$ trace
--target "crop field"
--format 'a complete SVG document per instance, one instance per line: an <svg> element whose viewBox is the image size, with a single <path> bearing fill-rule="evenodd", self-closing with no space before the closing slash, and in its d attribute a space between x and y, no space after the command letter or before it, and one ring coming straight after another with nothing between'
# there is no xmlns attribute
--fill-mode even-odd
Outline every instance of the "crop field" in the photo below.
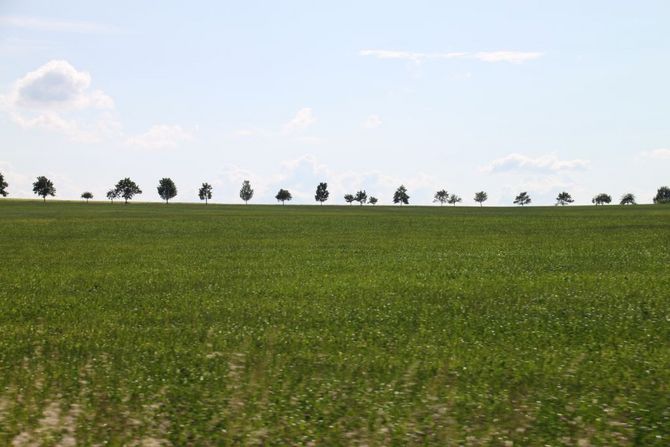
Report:
<svg viewBox="0 0 670 447"><path fill-rule="evenodd" d="M526 208L164 205L21 201L0 199L0 445L194 445L477 445L523 446L670 445L670 206Z"/></svg>

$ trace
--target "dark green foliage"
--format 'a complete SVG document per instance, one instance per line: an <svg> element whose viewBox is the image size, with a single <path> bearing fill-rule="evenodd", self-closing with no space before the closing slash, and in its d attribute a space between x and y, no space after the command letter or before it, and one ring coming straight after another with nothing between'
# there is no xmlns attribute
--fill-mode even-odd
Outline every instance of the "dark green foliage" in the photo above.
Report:
<svg viewBox="0 0 670 447"><path fill-rule="evenodd" d="M394 194L393 199L393 203L402 205L405 204L409 204L409 200L410 196L407 194L407 190L405 186L401 185L396 191Z"/></svg>
<svg viewBox="0 0 670 447"><path fill-rule="evenodd" d="M367 194L365 190L359 190L354 197L354 200L358 202L361 206L365 203L367 202Z"/></svg>
<svg viewBox="0 0 670 447"><path fill-rule="evenodd" d="M109 190L106 194L107 199L113 204L114 199L118 198L119 196L119 191L116 189L111 189L113 190Z"/></svg>
<svg viewBox="0 0 670 447"><path fill-rule="evenodd" d="M177 194L177 188L174 182L169 178L163 178L159 180L159 184L157 188L157 191L159 195L167 204L170 199L174 198Z"/></svg>
<svg viewBox="0 0 670 447"><path fill-rule="evenodd" d="M636 205L636 200L635 196L631 193L627 193L622 196L622 197L620 201L620 205Z"/></svg>
<svg viewBox="0 0 670 447"><path fill-rule="evenodd" d="M211 185L207 183L202 183L202 184L199 190L198 195L200 200L205 200L207 206L209 200L212 198L212 189L213 189Z"/></svg>
<svg viewBox="0 0 670 447"><path fill-rule="evenodd" d="M446 202L454 206L458 203L462 201L462 198L455 194L450 194Z"/></svg>
<svg viewBox="0 0 670 447"><path fill-rule="evenodd" d="M522 192L518 195L517 195L513 202L515 204L519 205L524 206L531 203L531 199L527 192Z"/></svg>
<svg viewBox="0 0 670 447"><path fill-rule="evenodd" d="M51 180L44 176L39 176L33 184L33 192L37 195L43 198L44 202L46 202L46 196L55 196L56 190Z"/></svg>
<svg viewBox="0 0 670 447"><path fill-rule="evenodd" d="M666 204L670 203L670 187L665 186L661 186L658 190L656 195L652 201L656 204Z"/></svg>
<svg viewBox="0 0 670 447"><path fill-rule="evenodd" d="M329 192L327 188L327 183L323 182L320 182L316 189L315 198L315 200L318 202L322 205L324 202L328 200L329 196Z"/></svg>
<svg viewBox="0 0 670 447"><path fill-rule="evenodd" d="M371 196L368 201L370 204L374 206L375 205L378 203L378 199L376 197L372 196Z"/></svg>
<svg viewBox="0 0 670 447"><path fill-rule="evenodd" d="M275 197L277 201L281 201L283 206L285 201L289 201L292 200L292 196L290 192L289 191L284 189L280 189Z"/></svg>
<svg viewBox="0 0 670 447"><path fill-rule="evenodd" d="M482 191L475 193L474 200L476 202L480 204L480 208L482 206L483 202L484 202L488 199L488 195L486 192Z"/></svg>
<svg viewBox="0 0 670 447"><path fill-rule="evenodd" d="M571 196L568 192L562 191L564 192L559 193L556 199L556 205L564 206L574 202L574 201Z"/></svg>
<svg viewBox="0 0 670 447"><path fill-rule="evenodd" d="M5 197L8 195L6 188L8 187L8 183L6 182L2 173L0 173L0 196Z"/></svg>
<svg viewBox="0 0 670 447"><path fill-rule="evenodd" d="M240 198L247 204L249 200L251 200L254 194L254 190L251 187L249 180L244 180L240 191Z"/></svg>
<svg viewBox="0 0 670 447"><path fill-rule="evenodd" d="M611 203L612 199L613 198L609 195L605 193L601 193L597 195L592 199L592 203L596 205L597 206Z"/></svg>
<svg viewBox="0 0 670 447"><path fill-rule="evenodd" d="M355 202L355 196L352 194L345 194L344 197L345 202L349 203L351 205L354 200Z"/></svg>
<svg viewBox="0 0 670 447"><path fill-rule="evenodd" d="M124 178L119 181L116 185L114 191L116 192L117 196L123 198L126 205L128 202L128 200L132 200L133 197L138 194L142 194L142 192L138 185L129 178Z"/></svg>
<svg viewBox="0 0 670 447"><path fill-rule="evenodd" d="M94 197L92 193L87 191L87 192L82 193L81 198L86 200L87 204L88 202L88 201Z"/></svg>
<svg viewBox="0 0 670 447"><path fill-rule="evenodd" d="M439 203L442 207L448 201L449 197L449 196L448 192L444 189L437 191L434 195L433 202L435 203Z"/></svg>
<svg viewBox="0 0 670 447"><path fill-rule="evenodd" d="M292 445L339 446L667 446L670 372L670 274L670 206L600 207L455 208L446 213L436 207L287 207L140 203L130 207L60 202L46 207L34 201L0 200L0 245L5 262L0 270L0 445L71 445L86 446L162 445L183 446Z"/></svg>

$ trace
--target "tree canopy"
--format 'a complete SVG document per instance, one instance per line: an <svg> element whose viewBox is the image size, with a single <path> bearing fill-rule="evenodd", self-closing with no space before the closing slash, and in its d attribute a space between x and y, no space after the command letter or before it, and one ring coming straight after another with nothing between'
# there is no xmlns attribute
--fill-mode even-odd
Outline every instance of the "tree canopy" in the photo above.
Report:
<svg viewBox="0 0 670 447"><path fill-rule="evenodd" d="M481 208L483 202L487 201L488 197L487 193L483 191L482 191L475 193L474 200L474 201L479 203Z"/></svg>
<svg viewBox="0 0 670 447"><path fill-rule="evenodd" d="M622 196L622 197L620 201L620 205L636 205L636 199L633 193L627 193Z"/></svg>
<svg viewBox="0 0 670 447"><path fill-rule="evenodd" d="M280 189L275 197L277 200L282 202L282 206L285 203L283 202L292 200L292 196L290 192L289 191L284 189Z"/></svg>
<svg viewBox="0 0 670 447"><path fill-rule="evenodd" d="M251 200L254 194L254 190L251 188L250 181L248 180L244 180L242 186L240 190L240 198L247 204L249 200Z"/></svg>
<svg viewBox="0 0 670 447"><path fill-rule="evenodd" d="M315 200L321 204L321 205L326 201L328 200L329 196L329 192L327 188L327 183L323 182L319 183L319 184L316 189L315 196Z"/></svg>
<svg viewBox="0 0 670 447"><path fill-rule="evenodd" d="M457 202L458 203L462 201L462 198L455 194L451 194L448 199L447 202L452 205L455 206Z"/></svg>
<svg viewBox="0 0 670 447"><path fill-rule="evenodd" d="M410 196L407 193L407 189L404 185L400 185L394 194L393 199L393 203L398 204L398 202L401 206L404 204L409 204L409 200Z"/></svg>
<svg viewBox="0 0 670 447"><path fill-rule="evenodd" d="M376 197L372 196L370 196L370 198L368 200L369 203L373 205L373 206L377 204L378 200Z"/></svg>
<svg viewBox="0 0 670 447"><path fill-rule="evenodd" d="M142 191L136 183L129 178L124 178L117 183L115 187L115 192L117 193L117 197L122 197L127 205L128 200L132 200L133 197L138 194L142 194Z"/></svg>
<svg viewBox="0 0 670 447"><path fill-rule="evenodd" d="M6 188L8 187L8 183L6 182L2 173L0 173L0 196L5 197L8 195Z"/></svg>
<svg viewBox="0 0 670 447"><path fill-rule="evenodd" d="M351 205L354 200L355 202L355 196L352 194L345 194L344 197L345 202L349 203Z"/></svg>
<svg viewBox="0 0 670 447"><path fill-rule="evenodd" d="M177 194L177 188L175 184L171 178L163 178L159 180L159 184L157 188L157 191L159 195L167 204L170 199L174 198Z"/></svg>
<svg viewBox="0 0 670 447"><path fill-rule="evenodd" d="M568 192L562 191L564 192L559 193L556 199L556 205L564 206L574 202L574 201L571 196Z"/></svg>
<svg viewBox="0 0 670 447"><path fill-rule="evenodd" d="M46 202L46 196L55 196L56 190L51 180L44 176L39 176L33 184L33 192L37 195L43 198L44 202Z"/></svg>
<svg viewBox="0 0 670 447"><path fill-rule="evenodd" d="M442 206L446 203L447 203L449 197L448 192L444 189L437 191L434 195L433 201L434 203L438 203Z"/></svg>
<svg viewBox="0 0 670 447"><path fill-rule="evenodd" d="M367 194L365 190L359 190L354 197L354 200L358 202L361 206L365 203L367 202Z"/></svg>
<svg viewBox="0 0 670 447"><path fill-rule="evenodd" d="M665 186L661 186L657 191L657 193L653 200L654 204L666 204L670 203L670 187Z"/></svg>
<svg viewBox="0 0 670 447"><path fill-rule="evenodd" d="M113 204L113 200L119 197L119 191L115 189L110 189L106 194L107 199L109 199Z"/></svg>
<svg viewBox="0 0 670 447"><path fill-rule="evenodd" d="M519 205L524 206L531 203L531 199L527 192L522 192L518 195L517 195L513 202L514 204L518 204Z"/></svg>
<svg viewBox="0 0 670 447"><path fill-rule="evenodd" d="M212 187L210 184L206 183L202 183L201 187L199 188L198 195L200 200L205 200L207 206L208 200L212 198Z"/></svg>
<svg viewBox="0 0 670 447"><path fill-rule="evenodd" d="M609 195L605 193L601 193L597 195L592 199L592 203L596 205L597 206L611 203L612 199L613 198Z"/></svg>
<svg viewBox="0 0 670 447"><path fill-rule="evenodd" d="M94 197L92 193L87 191L87 192L82 193L81 198L86 200L87 204L88 202L88 201Z"/></svg>

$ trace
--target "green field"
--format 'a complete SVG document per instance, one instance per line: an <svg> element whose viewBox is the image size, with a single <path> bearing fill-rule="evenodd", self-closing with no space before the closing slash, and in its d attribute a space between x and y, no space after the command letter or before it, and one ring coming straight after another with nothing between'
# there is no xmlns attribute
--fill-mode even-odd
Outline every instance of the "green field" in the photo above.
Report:
<svg viewBox="0 0 670 447"><path fill-rule="evenodd" d="M20 201L2 200L0 206L0 445L240 445L593 445L670 445L670 206L531 208L247 206L129 204Z"/></svg>

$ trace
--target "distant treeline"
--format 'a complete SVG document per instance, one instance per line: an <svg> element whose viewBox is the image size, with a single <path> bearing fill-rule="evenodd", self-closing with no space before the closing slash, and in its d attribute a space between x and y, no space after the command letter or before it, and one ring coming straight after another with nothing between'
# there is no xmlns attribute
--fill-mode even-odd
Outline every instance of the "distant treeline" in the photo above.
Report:
<svg viewBox="0 0 670 447"><path fill-rule="evenodd" d="M140 187L129 178L123 178L111 189L106 194L106 198L112 202L116 199L123 199L126 204L137 195L142 194ZM45 201L48 196L55 196L56 189L52 181L44 176L39 176L33 184L33 192ZM161 178L157 187L157 193L168 204L169 200L177 196L177 187L171 178ZM368 203L374 206L379 202L376 196L368 196L366 190L360 190L353 194L344 194L344 200L348 203L358 202L361 206ZM449 204L453 206L463 201L461 197L442 189L434 193L433 202L442 205ZM393 204L405 205L409 204L410 197L407 189L404 185L400 185L393 195L392 200ZM330 195L327 183L323 182L317 185L314 198L321 205L328 200ZM239 195L246 205L254 197L254 190L248 180L243 181ZM670 203L670 187L661 186L652 201L656 204ZM203 182L198 192L199 199L207 204L213 194L213 186ZM532 200L528 192L524 191L519 193L513 200L513 204L524 206L530 204ZM604 205L612 203L612 195L601 193L593 197L592 201L593 205ZM556 205L568 205L574 202L572 195L563 190L556 198ZM291 192L286 189L280 189L275 196L277 201L283 204L293 198ZM631 193L625 193L619 201L619 205L636 205L636 197ZM475 192L474 201L482 205L489 198L486 191ZM0 172L0 196L7 197L8 184ZM87 190L80 195L87 202L95 196Z"/></svg>

